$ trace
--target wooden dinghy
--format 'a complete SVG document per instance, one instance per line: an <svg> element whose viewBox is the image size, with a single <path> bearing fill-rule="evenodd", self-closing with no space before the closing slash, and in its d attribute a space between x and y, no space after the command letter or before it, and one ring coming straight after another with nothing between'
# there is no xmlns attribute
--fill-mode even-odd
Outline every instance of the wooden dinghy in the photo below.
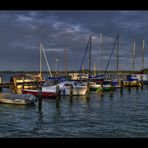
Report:
<svg viewBox="0 0 148 148"><path fill-rule="evenodd" d="M0 103L11 104L21 105L34 104L36 100L35 96L31 95L32 94L22 95L7 93L1 93L0 96Z"/></svg>

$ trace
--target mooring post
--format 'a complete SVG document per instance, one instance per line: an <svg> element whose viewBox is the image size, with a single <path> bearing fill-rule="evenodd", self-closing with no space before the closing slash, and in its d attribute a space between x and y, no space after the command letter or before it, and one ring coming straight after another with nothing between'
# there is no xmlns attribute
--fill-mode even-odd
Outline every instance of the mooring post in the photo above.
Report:
<svg viewBox="0 0 148 148"><path fill-rule="evenodd" d="M25 86L24 87L25 83L24 85L25 82L24 81L25 77L23 75L23 82L22 87L24 90Z"/></svg>
<svg viewBox="0 0 148 148"><path fill-rule="evenodd" d="M39 85L38 90L38 112L41 112L42 108L42 89L41 85Z"/></svg>
<svg viewBox="0 0 148 148"><path fill-rule="evenodd" d="M59 99L61 95L60 92L60 90L59 85L56 85L56 90L57 98Z"/></svg>
<svg viewBox="0 0 148 148"><path fill-rule="evenodd" d="M16 77L13 78L14 91L16 94L17 92L17 84Z"/></svg>
<svg viewBox="0 0 148 148"><path fill-rule="evenodd" d="M137 79L136 81L136 90L137 92L139 87L138 84L139 86L139 81Z"/></svg>
<svg viewBox="0 0 148 148"><path fill-rule="evenodd" d="M90 89L89 84L89 80L87 83L87 87L86 98L89 98Z"/></svg>
<svg viewBox="0 0 148 148"><path fill-rule="evenodd" d="M143 90L143 78L141 81L141 90Z"/></svg>
<svg viewBox="0 0 148 148"><path fill-rule="evenodd" d="M71 83L70 88L70 96L73 96L73 85Z"/></svg>
<svg viewBox="0 0 148 148"><path fill-rule="evenodd" d="M112 79L111 82L110 87L111 85L110 95L111 99L113 96L113 88L114 90L113 85Z"/></svg>
<svg viewBox="0 0 148 148"><path fill-rule="evenodd" d="M129 79L128 89L129 93L131 90L131 81Z"/></svg>

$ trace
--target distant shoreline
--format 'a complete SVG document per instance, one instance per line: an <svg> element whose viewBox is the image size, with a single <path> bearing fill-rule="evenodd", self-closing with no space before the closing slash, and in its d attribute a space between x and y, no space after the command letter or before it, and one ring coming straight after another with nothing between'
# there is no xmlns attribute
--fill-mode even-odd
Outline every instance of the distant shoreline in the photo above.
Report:
<svg viewBox="0 0 148 148"><path fill-rule="evenodd" d="M119 70L118 73L141 73L148 74L148 69L143 69L145 70L135 70L134 72L129 70ZM1 75L3 73L39 73L39 71L0 71ZM74 71L67 71L67 73L77 73L80 71L76 70L72 70ZM107 73L117 73L117 71L115 70L108 70ZM58 73L64 74L66 72L64 71L59 71ZM47 71L42 71L42 73L50 73ZM88 70L85 70L85 73L88 73ZM100 71L96 71L96 73L100 73ZM105 71L101 71L102 75L104 72ZM91 72L92 73L94 73L93 69ZM55 73L55 71L52 71L50 72Z"/></svg>

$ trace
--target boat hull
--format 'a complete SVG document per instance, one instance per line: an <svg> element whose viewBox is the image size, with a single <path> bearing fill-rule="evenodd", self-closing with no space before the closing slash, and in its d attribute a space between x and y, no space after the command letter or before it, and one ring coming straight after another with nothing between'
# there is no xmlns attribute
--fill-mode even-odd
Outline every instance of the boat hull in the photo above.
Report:
<svg viewBox="0 0 148 148"><path fill-rule="evenodd" d="M98 89L102 88L100 87L102 86L90 86L90 91L98 91ZM103 86L103 91L112 91L114 88L110 86Z"/></svg>
<svg viewBox="0 0 148 148"><path fill-rule="evenodd" d="M42 97L47 98L52 98L57 97L57 94L53 92L43 92L42 90L41 95ZM27 90L23 89L22 92L24 94L31 94L37 97L39 95L39 91L37 90Z"/></svg>
<svg viewBox="0 0 148 148"><path fill-rule="evenodd" d="M81 96L86 95L87 89L87 87L74 87L72 90L72 95L77 96ZM71 95L71 92L70 87L63 87L65 88L60 88L61 92L61 95Z"/></svg>
<svg viewBox="0 0 148 148"><path fill-rule="evenodd" d="M133 87L141 87L142 86L140 82L138 81L139 82L135 81L128 82L130 81L125 81L124 83L123 81L123 86L126 87L130 87L128 86Z"/></svg>
<svg viewBox="0 0 148 148"><path fill-rule="evenodd" d="M31 103L25 100L17 99L11 100L13 99L2 98L4 99L0 98L0 103L10 104L23 105L31 104Z"/></svg>

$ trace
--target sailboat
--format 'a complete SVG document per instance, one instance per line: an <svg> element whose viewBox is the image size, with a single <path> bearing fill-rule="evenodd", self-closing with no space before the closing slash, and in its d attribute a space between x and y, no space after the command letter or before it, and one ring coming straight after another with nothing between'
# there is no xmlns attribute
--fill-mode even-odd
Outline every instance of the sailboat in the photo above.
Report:
<svg viewBox="0 0 148 148"><path fill-rule="evenodd" d="M117 57L117 64L116 75L116 79L113 80L113 86L116 88L121 88L121 81L123 80L119 79L119 34L118 32L117 41L117 55L116 53Z"/></svg>
<svg viewBox="0 0 148 148"><path fill-rule="evenodd" d="M141 87L142 86L140 81L138 79L136 75L131 75L133 74L129 75L127 76L127 80L125 81L123 81L123 86L126 87L130 87L128 86L133 87ZM135 69L135 58L136 44L134 40L133 47L132 54L133 52L132 56L133 58L132 69L133 73L134 73Z"/></svg>
<svg viewBox="0 0 148 148"><path fill-rule="evenodd" d="M58 90L57 92L57 88L59 88L60 94L61 95L70 95L71 91L70 93L70 87L72 87L72 94L75 95L85 95L87 90L87 86L84 86L80 83L72 81L70 81L63 77L53 77L46 57L45 51L42 44L41 44L40 48L43 50L44 56L48 67L49 73L50 74L49 77L47 77L45 81L41 87L41 93L42 97L51 98L52 96L52 98L57 96ZM39 90L32 90L26 89L22 89L22 93L25 94L31 94L37 96L38 96L39 92ZM65 71L66 73L66 69L65 67ZM41 70L41 67L40 68Z"/></svg>
<svg viewBox="0 0 148 148"><path fill-rule="evenodd" d="M42 42L40 44L40 73L39 75L41 79L43 79L42 74L42 54L43 52L44 56L48 69L50 77L53 77L51 71L51 70L48 63L46 55ZM41 93L42 97L51 98L52 96L52 98L57 96L56 88L52 87L52 86L47 89L49 90L44 89L41 85ZM35 96L38 96L39 92L39 89L23 89L21 90L23 94L31 94Z"/></svg>
<svg viewBox="0 0 148 148"><path fill-rule="evenodd" d="M100 74L97 76L91 77L90 80L91 80L89 84L90 86L90 90L95 91L93 90L98 91L100 88L104 91L110 91L114 90L113 82L110 80L105 80L104 77L108 67L110 60L109 58L109 62L107 64L104 74L101 74L102 66L102 32L100 35ZM111 56L110 57L111 59Z"/></svg>
<svg viewBox="0 0 148 148"><path fill-rule="evenodd" d="M144 50L145 46L145 42L143 39L142 44L142 65L141 70L142 68L141 73L136 74L138 73L131 74L133 75L131 76L136 76L138 80L139 81L144 84L148 85L148 75L147 75L143 73L144 67Z"/></svg>

